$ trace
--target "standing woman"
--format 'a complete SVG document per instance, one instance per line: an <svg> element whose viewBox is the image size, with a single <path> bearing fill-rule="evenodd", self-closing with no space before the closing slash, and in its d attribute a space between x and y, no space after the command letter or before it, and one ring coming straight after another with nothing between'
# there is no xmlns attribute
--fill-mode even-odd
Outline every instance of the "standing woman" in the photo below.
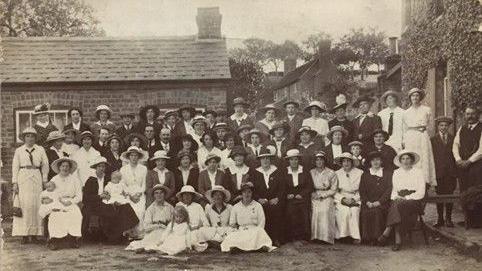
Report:
<svg viewBox="0 0 482 271"><path fill-rule="evenodd" d="M35 242L37 236L43 235L43 230L42 219L38 214L40 202L40 194L42 190L42 184L48 182L49 162L44 149L40 146L35 144L37 133L33 127L25 128L20 136L24 144L15 150L12 165L12 173L13 193L18 199L19 206L22 210L22 217L14 216L13 220L12 236L22 236L22 244L30 242Z"/></svg>
<svg viewBox="0 0 482 271"><path fill-rule="evenodd" d="M123 148L123 145L122 140L118 135L114 134L108 138L106 142L108 149L104 154L104 156L109 164L110 165L109 170L107 175L110 175L111 172L118 171L122 166L122 161L121 156Z"/></svg>
<svg viewBox="0 0 482 271"><path fill-rule="evenodd" d="M335 118L329 121L329 127L330 129L335 126L340 126L342 127L347 131L347 135L345 136L343 140L343 144L348 144L352 140L354 132L354 129L353 122L347 119L346 113L346 109L348 105L346 102L342 102L333 107L330 111L330 113L335 115Z"/></svg>
<svg viewBox="0 0 482 271"><path fill-rule="evenodd" d="M100 153L96 150L92 146L94 138L93 134L89 131L85 131L80 134L79 138L79 142L81 146L79 150L73 154L71 158L77 163L78 168L77 172L80 182L81 180L82 188L88 178L94 174L94 170L90 167L92 162L100 157Z"/></svg>
<svg viewBox="0 0 482 271"><path fill-rule="evenodd" d="M198 167L199 165L200 170L206 169L206 165L201 162L201 161L205 161L207 156L210 154L214 154L218 156L220 156L221 152L221 150L217 148L214 144L217 140L215 133L211 131L207 131L201 138L202 145L199 148L197 152L197 160L199 163Z"/></svg>
<svg viewBox="0 0 482 271"><path fill-rule="evenodd" d="M90 127L90 131L97 137L99 136L100 128L105 128L110 131L115 131L116 127L114 123L110 120L112 114L112 110L106 105L100 105L96 108L95 115L98 121L94 123L92 123Z"/></svg>
<svg viewBox="0 0 482 271"><path fill-rule="evenodd" d="M435 165L430 138L426 128L431 126L431 111L430 107L421 104L421 102L425 96L425 92L423 90L416 88L412 88L408 94L411 104L411 105L403 114L403 125L406 130L403 137L403 144L405 149L412 150L417 150L420 157L420 162L416 164L416 167L420 169L424 175L424 179L425 183L431 186L436 186Z"/></svg>
<svg viewBox="0 0 482 271"><path fill-rule="evenodd" d="M90 129L89 125L83 121L82 116L83 118L83 112L78 108L72 108L68 110L67 115L69 117L71 122L64 127L64 130L70 129L74 129L75 130L79 133L86 131L89 131Z"/></svg>
<svg viewBox="0 0 482 271"><path fill-rule="evenodd" d="M299 151L302 158L300 162L307 171L313 168L314 160L314 155L322 149L322 145L314 142L314 140L317 136L317 132L313 129L307 126L304 126L299 129L298 134L298 139L299 143L297 147Z"/></svg>
<svg viewBox="0 0 482 271"><path fill-rule="evenodd" d="M349 153L343 153L343 154L335 158L335 162L341 165L340 169L336 171L338 182L338 189L335 195L335 209L337 229L336 236L337 239L348 237L352 238L354 244L360 244L359 216L360 212L360 203L359 185L363 171L355 167L355 163L356 159Z"/></svg>
<svg viewBox="0 0 482 271"><path fill-rule="evenodd" d="M191 135L196 142L198 146L202 144L201 139L202 135L203 136L207 129L208 124L206 118L202 116L196 116L192 121L192 126L194 131Z"/></svg>
<svg viewBox="0 0 482 271"><path fill-rule="evenodd" d="M156 164L153 170L148 170L146 180L145 194L146 198L146 208L149 207L154 200L154 198L151 190L156 184L160 184L165 186L169 188L169 191L175 191L175 181L173 172L166 168L167 162L170 158L165 150L158 150L150 160ZM164 196L166 200L171 203L175 202L175 199L170 198L174 195L168 193Z"/></svg>
<svg viewBox="0 0 482 271"><path fill-rule="evenodd" d="M232 131L237 131L237 129L244 125L248 125L252 127L254 123L254 122L251 117L250 118L246 112L250 105L249 104L244 98L240 97L237 97L233 99L232 107L233 105L234 113L229 117L228 122L228 124Z"/></svg>
<svg viewBox="0 0 482 271"><path fill-rule="evenodd" d="M178 167L173 170L174 177L175 181L175 189L173 195L180 191L183 186L190 185L194 187L198 187L199 169L192 164L194 157L192 153L187 151L180 151L177 155Z"/></svg>
<svg viewBox="0 0 482 271"><path fill-rule="evenodd" d="M349 152L348 147L344 143L345 139L348 135L348 131L344 127L340 126L333 126L328 133L327 136L331 143L322 149L325 154L328 162L327 166L332 169L336 171L341 167L334 162L334 158L339 156L345 152Z"/></svg>
<svg viewBox="0 0 482 271"><path fill-rule="evenodd" d="M380 100L385 103L386 107L377 114L380 118L382 123L382 129L388 133L389 137L385 143L395 149L398 153L402 148L403 128L403 122L402 118L404 110L397 105L400 100L399 94L401 93L392 90L388 90L381 96Z"/></svg>
<svg viewBox="0 0 482 271"><path fill-rule="evenodd" d="M78 149L79 151L79 146L77 143L76 139L79 132L76 130L72 128L73 129L64 129L64 131L63 132L65 136L65 140L63 146L63 151L67 153L70 158Z"/></svg>
<svg viewBox="0 0 482 271"><path fill-rule="evenodd" d="M300 162L301 155L298 149L292 149L287 152L286 158L288 161L288 165L287 169L284 169L281 178L286 181L286 224L285 228L286 232L285 241L310 240L310 225L311 195L313 188L313 181L311 175L308 170L303 167Z"/></svg>
<svg viewBox="0 0 482 271"><path fill-rule="evenodd" d="M240 146L235 146L232 150L229 158L234 161L234 165L229 168L225 169L226 176L229 181L229 188L232 196L232 200L233 204L241 199L241 188L242 184L246 182L253 177L254 173L252 169L246 165L246 158L248 154L244 148Z"/></svg>
<svg viewBox="0 0 482 271"><path fill-rule="evenodd" d="M392 189L392 178L393 172L390 168L385 168L382 155L380 152L374 151L367 155L367 165L368 169L362 174L359 189L361 202L360 221L361 235L362 241L373 245L376 244L377 239L383 232L386 226L386 217L390 202L390 197Z"/></svg>
<svg viewBox="0 0 482 271"><path fill-rule="evenodd" d="M313 101L305 108L305 112L311 116L303 120L302 126L307 126L314 130L317 134L317 138L313 140L318 144L321 144L323 147L325 143L325 137L329 131L328 121L322 117L322 113L326 112L326 106L324 103L317 101Z"/></svg>
<svg viewBox="0 0 482 271"><path fill-rule="evenodd" d="M49 112L50 108L50 104L47 103L35 106L33 114L36 118L36 122L34 126L33 127L36 131L37 132L37 136L36 143L40 145L43 145L48 136L50 132L58 130L52 123L50 117Z"/></svg>
<svg viewBox="0 0 482 271"><path fill-rule="evenodd" d="M378 243L385 243L393 229L395 233L395 243L391 250L395 251L400 250L402 242L402 236L415 225L418 215L422 209L422 204L421 200L424 198L426 185L425 185L423 173L421 169L414 167L419 161L420 157L417 153L407 150L403 150L395 157L394 162L399 168L394 171L392 181L393 186L391 194L391 202L387 217L387 226L384 232L378 239Z"/></svg>
<svg viewBox="0 0 482 271"><path fill-rule="evenodd" d="M310 172L313 180L314 190L311 195L312 210L311 223L311 240L318 240L330 244L334 244L334 242L336 231L336 224L334 198L338 187L338 179L336 173L330 168L326 167L328 160L324 152L320 150L315 156L315 167Z"/></svg>
<svg viewBox="0 0 482 271"><path fill-rule="evenodd" d="M52 251L58 249L58 242L64 239L70 239L71 247L76 248L80 248L80 242L82 222L82 215L80 209L77 204L82 200L82 187L76 175L71 173L75 172L77 165L75 161L69 158L60 158L53 162L52 169L58 174L52 178L51 182L55 184L56 188L55 192L59 195L59 200L65 209L65 211L57 212L52 212L49 217L48 223L48 227L50 238L49 243L49 247Z"/></svg>
<svg viewBox="0 0 482 271"><path fill-rule="evenodd" d="M259 121L255 124L255 128L259 130L262 134L268 135L270 131L276 123L276 121L280 114L280 110L273 104L268 104L261 108L260 110L264 117L263 119ZM270 138L266 137L265 141L269 139Z"/></svg>
<svg viewBox="0 0 482 271"><path fill-rule="evenodd" d="M158 115L159 117L160 112L158 107L154 105L149 105L145 106L140 109L139 116L140 120L137 127L138 129L138 133L142 133L143 134L147 125L150 125L154 127L154 131L155 135L156 138L159 134L161 127L157 121Z"/></svg>

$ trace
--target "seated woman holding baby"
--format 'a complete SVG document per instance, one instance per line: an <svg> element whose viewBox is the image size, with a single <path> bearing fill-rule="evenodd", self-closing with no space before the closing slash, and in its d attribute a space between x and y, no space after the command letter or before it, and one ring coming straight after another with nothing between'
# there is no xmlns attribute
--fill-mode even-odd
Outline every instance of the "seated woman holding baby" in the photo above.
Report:
<svg viewBox="0 0 482 271"><path fill-rule="evenodd" d="M121 173L117 171L112 172L111 181L107 181L106 171L110 165L104 157L100 157L92 162L91 166L95 171L95 175L88 178L83 189L83 210L82 235L85 239L93 241L106 241L110 243L120 243L126 240L129 230L135 227L140 222L136 214L129 203L123 182Z"/></svg>

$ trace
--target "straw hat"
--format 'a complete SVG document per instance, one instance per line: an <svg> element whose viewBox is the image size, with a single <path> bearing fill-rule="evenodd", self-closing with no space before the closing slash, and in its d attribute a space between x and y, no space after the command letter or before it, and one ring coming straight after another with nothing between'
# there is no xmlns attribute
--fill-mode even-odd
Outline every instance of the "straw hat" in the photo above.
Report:
<svg viewBox="0 0 482 271"><path fill-rule="evenodd" d="M164 191L165 197L166 198L168 198L171 193L171 189L170 189L166 186L162 184L158 184L154 185L151 189L151 194L154 195L154 192L158 190L160 190Z"/></svg>
<svg viewBox="0 0 482 271"><path fill-rule="evenodd" d="M300 106L300 104L298 102L294 101L288 101L284 103L283 106L284 107L285 107L290 104L292 104L297 108L301 107Z"/></svg>
<svg viewBox="0 0 482 271"><path fill-rule="evenodd" d="M365 95L358 97L358 98L353 105L353 107L357 108L361 102L369 102L367 103L372 104L374 101L375 100L367 95Z"/></svg>
<svg viewBox="0 0 482 271"><path fill-rule="evenodd" d="M170 116L174 116L176 117L178 116L178 112L175 110L169 110L167 111L166 111L163 117L165 118L163 119L166 119L170 117Z"/></svg>
<svg viewBox="0 0 482 271"><path fill-rule="evenodd" d="M127 160L129 160L129 157L131 153L137 153L139 157L139 161L140 160L144 157L144 151L139 148L135 146L130 146L126 151L121 154L121 157Z"/></svg>
<svg viewBox="0 0 482 271"><path fill-rule="evenodd" d="M45 104L40 104L35 106L34 109L33 115L45 114L49 113L50 108L50 104L48 103L43 103Z"/></svg>
<svg viewBox="0 0 482 271"><path fill-rule="evenodd" d="M346 109L346 108L348 105L348 103L344 102L345 103L341 103L334 106L330 111L331 114L332 112L332 114L337 110L341 108Z"/></svg>
<svg viewBox="0 0 482 271"><path fill-rule="evenodd" d="M59 158L52 162L51 167L54 172L58 174L59 172L59 167L61 163L65 161L69 162L71 168L70 169L70 173L74 173L77 168L77 162L74 160L70 158L66 157L61 157L63 158Z"/></svg>
<svg viewBox="0 0 482 271"><path fill-rule="evenodd" d="M94 170L97 166L97 165L101 164L105 164L106 166L110 166L110 165L107 161L107 159L101 156L97 158L90 164L90 168L94 168Z"/></svg>
<svg viewBox="0 0 482 271"><path fill-rule="evenodd" d="M83 139L89 137L87 138L91 138L91 140L95 140L95 138L93 134L91 134L93 133L89 131L85 131L81 133L78 137L78 141L79 145L83 145L82 144Z"/></svg>
<svg viewBox="0 0 482 271"><path fill-rule="evenodd" d="M319 151L314 155L317 159L317 157L321 157L326 158L326 153L323 151Z"/></svg>
<svg viewBox="0 0 482 271"><path fill-rule="evenodd" d="M269 132L272 136L276 130L281 128L284 129L284 132L287 133L290 131L290 127L288 123L285 121L280 121L276 123L275 123L271 129L270 128Z"/></svg>
<svg viewBox="0 0 482 271"><path fill-rule="evenodd" d="M237 105L242 105L246 107L249 107L249 103L247 102L246 101L244 98L240 97L237 97L233 99L233 104L232 102L233 107Z"/></svg>
<svg viewBox="0 0 482 271"><path fill-rule="evenodd" d="M276 156L276 153L275 155L276 149L272 146L267 146L266 148L262 148L257 157L258 159L261 158L265 157L269 157L271 158Z"/></svg>
<svg viewBox="0 0 482 271"><path fill-rule="evenodd" d="M335 158L334 161L336 164L341 165L343 159L350 159L353 163L354 164L357 160L352 154L348 152L344 152Z"/></svg>
<svg viewBox="0 0 482 271"><path fill-rule="evenodd" d="M389 91L384 92L381 97L380 100L384 102L386 105L386 99L388 96L392 96L396 98L398 101L400 98L400 93L396 91L392 90L387 90Z"/></svg>
<svg viewBox="0 0 482 271"><path fill-rule="evenodd" d="M164 150L159 150L155 152L152 158L148 159L151 161L154 161L160 159L165 159L167 160L171 158L168 156L166 151Z"/></svg>
<svg viewBox="0 0 482 271"><path fill-rule="evenodd" d="M393 162L397 167L401 167L400 159L403 155L407 155L407 154L412 156L413 160L412 166L418 163L420 159L420 157L416 152L408 150L402 150L396 155Z"/></svg>
<svg viewBox="0 0 482 271"><path fill-rule="evenodd" d="M236 130L236 132L238 135L241 131L246 130L251 130L252 128L252 126L248 124L242 124L244 125L240 125Z"/></svg>
<svg viewBox="0 0 482 271"><path fill-rule="evenodd" d="M453 123L453 119L449 117L445 116L440 116L436 118L435 117L435 122L437 126L440 122L445 122L449 124L449 125Z"/></svg>
<svg viewBox="0 0 482 271"><path fill-rule="evenodd" d="M419 93L422 101L425 98L426 94L424 90L417 88L413 88L411 89L410 89L408 93L408 95L409 99L411 95L415 93Z"/></svg>
<svg viewBox="0 0 482 271"><path fill-rule="evenodd" d="M204 164L207 165L210 160L215 159L218 163L222 160L221 159L218 155L211 153L210 154L209 153L205 159Z"/></svg>
<svg viewBox="0 0 482 271"><path fill-rule="evenodd" d="M389 136L388 132L385 131L379 128L377 129L375 129L372 133L372 137L373 137L378 134L383 134L385 141L389 139L390 135Z"/></svg>
<svg viewBox="0 0 482 271"><path fill-rule="evenodd" d="M217 191L223 193L224 195L224 202L229 202L231 198L231 193L221 185L215 185L213 188L207 191L206 190L205 196L208 200L208 201L212 203L213 202L212 198L212 194Z"/></svg>
<svg viewBox="0 0 482 271"><path fill-rule="evenodd" d="M301 157L301 155L298 149L291 149L289 150L288 150L286 154L285 159L287 159L295 157Z"/></svg>
<svg viewBox="0 0 482 271"><path fill-rule="evenodd" d="M337 126L333 126L327 134L327 136L331 141L333 133L337 132L339 132L337 131L342 132L344 138L345 137L348 135L348 131L342 126L336 125Z"/></svg>
<svg viewBox="0 0 482 271"><path fill-rule="evenodd" d="M26 128L25 128L19 136L22 141L24 141L24 139L25 135L29 134L33 134L33 135L37 136L37 131L32 127L28 127Z"/></svg>
<svg viewBox="0 0 482 271"><path fill-rule="evenodd" d="M207 126L207 120L204 116L200 115L198 115L194 117L191 123L191 126L195 127L194 126L195 124L200 123L205 124L203 125Z"/></svg>
<svg viewBox="0 0 482 271"><path fill-rule="evenodd" d="M61 132L57 130L55 131L50 132L46 140L45 139L45 143L50 143L48 142L54 141L60 139L65 139L66 135Z"/></svg>
<svg viewBox="0 0 482 271"><path fill-rule="evenodd" d="M313 138L317 136L319 134L314 130L310 128L312 127L306 126L302 126L298 131L298 138L300 134L304 132L308 132L311 136L311 138Z"/></svg>
<svg viewBox="0 0 482 271"><path fill-rule="evenodd" d="M182 194L187 193L193 194L194 198L199 198L203 196L199 193L195 191L194 187L193 187L190 185L186 185L181 188L181 189L176 195L176 196L180 202Z"/></svg>
<svg viewBox="0 0 482 271"><path fill-rule="evenodd" d="M235 159L233 158L237 155L241 155L246 157L248 153L247 152L245 148L241 146L237 145L233 147L228 157L228 158Z"/></svg>
<svg viewBox="0 0 482 271"><path fill-rule="evenodd" d="M279 115L280 111L279 107L278 109L274 104L268 104L263 107L264 108L259 109L260 112L264 114L269 110L274 110L276 115Z"/></svg>
<svg viewBox="0 0 482 271"><path fill-rule="evenodd" d="M112 110L106 105L101 105L97 106L97 107L95 111L96 118L98 119L100 118L99 115L101 111L106 111L108 114L108 118L110 118L112 113Z"/></svg>
<svg viewBox="0 0 482 271"><path fill-rule="evenodd" d="M316 107L322 112L326 112L326 106L323 102L317 101L311 101L308 106L305 107L304 111L308 113L311 113L311 111L310 111L312 107Z"/></svg>
<svg viewBox="0 0 482 271"><path fill-rule="evenodd" d="M360 141L354 140L356 141L350 141L352 142L348 143L348 147L354 146L356 145L362 147L363 147L364 144Z"/></svg>

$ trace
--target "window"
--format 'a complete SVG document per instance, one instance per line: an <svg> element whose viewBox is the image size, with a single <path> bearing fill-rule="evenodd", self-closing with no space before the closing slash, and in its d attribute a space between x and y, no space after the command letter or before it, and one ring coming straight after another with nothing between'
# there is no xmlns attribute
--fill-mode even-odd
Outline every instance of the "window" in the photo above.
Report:
<svg viewBox="0 0 482 271"><path fill-rule="evenodd" d="M22 142L19 137L20 133L26 128L35 125L36 120L33 114L34 110L25 110L19 109L21 110L15 110L15 142L20 143ZM63 130L63 128L67 123L67 115L68 109L62 109L60 110L50 110L50 117L51 121L59 130Z"/></svg>

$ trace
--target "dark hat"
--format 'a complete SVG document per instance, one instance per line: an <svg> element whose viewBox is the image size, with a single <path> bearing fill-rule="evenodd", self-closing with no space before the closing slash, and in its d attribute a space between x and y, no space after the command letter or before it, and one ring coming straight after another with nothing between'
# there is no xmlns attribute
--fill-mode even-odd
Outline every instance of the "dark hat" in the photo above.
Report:
<svg viewBox="0 0 482 271"><path fill-rule="evenodd" d="M244 124L244 125L239 126L236 131L236 132L238 135L240 131L245 130L251 130L252 128L252 126L248 124Z"/></svg>
<svg viewBox="0 0 482 271"><path fill-rule="evenodd" d="M248 153L247 152L245 148L241 146L237 145L238 146L234 146L230 153L228 157L229 158L233 159L234 157L234 156L238 155L247 156Z"/></svg>
<svg viewBox="0 0 482 271"><path fill-rule="evenodd" d="M300 104L298 102L294 101L290 100L292 101L288 101L283 104L283 107L285 107L290 104L292 104L296 107L299 108L300 106Z"/></svg>
<svg viewBox="0 0 482 271"><path fill-rule="evenodd" d="M114 140L118 140L121 146L122 149L123 144L124 144L122 139L116 134L112 134L112 135L108 137L106 141L106 145L109 146L111 141Z"/></svg>
<svg viewBox="0 0 482 271"><path fill-rule="evenodd" d="M189 105L184 105L182 106L178 109L178 113L179 117L182 117L182 111L186 111L186 110L190 112L192 118L193 117L196 115L196 109L193 107Z"/></svg>
<svg viewBox="0 0 482 271"><path fill-rule="evenodd" d="M453 123L453 119L449 117L445 116L440 116L436 118L435 117L435 122L437 125L441 122L445 122L449 124L449 125Z"/></svg>
<svg viewBox="0 0 482 271"><path fill-rule="evenodd" d="M274 135L274 133L276 130L281 128L284 129L285 133L288 133L290 131L290 127L288 123L285 121L282 121L275 123L271 129L269 131L270 134Z"/></svg>
<svg viewBox="0 0 482 271"><path fill-rule="evenodd" d="M182 150L178 152L177 157L179 160L186 156L188 156L192 161L194 157L193 153L185 150Z"/></svg>
<svg viewBox="0 0 482 271"><path fill-rule="evenodd" d="M93 133L89 131L85 131L81 133L78 137L78 141L79 145L83 145L82 144L83 139L88 137L92 139L93 140L95 140L95 138L93 134L91 134Z"/></svg>
<svg viewBox="0 0 482 271"><path fill-rule="evenodd" d="M337 110L341 108L346 109L346 108L348 104L345 102L343 103L341 103L334 106L330 111L330 113L334 113Z"/></svg>
<svg viewBox="0 0 482 271"><path fill-rule="evenodd" d="M233 106L238 105L242 105L246 107L249 107L249 103L247 102L246 101L244 98L241 97L237 97L233 99Z"/></svg>
<svg viewBox="0 0 482 271"><path fill-rule="evenodd" d="M268 157L275 157L276 155L276 151L275 147L270 145L265 148L262 148L259 153L257 157L259 160L259 158Z"/></svg>
<svg viewBox="0 0 482 271"><path fill-rule="evenodd" d="M214 110L206 110L201 114L204 116L206 116L210 114L214 116L215 117L219 116L218 115L218 113Z"/></svg>
<svg viewBox="0 0 482 271"><path fill-rule="evenodd" d="M145 106L144 106L140 109L139 116L141 119L145 121L146 119L146 114L149 109L152 109L154 112L154 119L155 119L159 116L160 112L158 107L155 105L147 105Z"/></svg>
<svg viewBox="0 0 482 271"><path fill-rule="evenodd" d="M254 190L254 186L252 182L245 182L241 184L240 190L242 191L246 189L248 189L252 191Z"/></svg>
<svg viewBox="0 0 482 271"><path fill-rule="evenodd" d="M359 97L358 98L358 99L354 102L353 107L357 108L358 106L359 108L359 104L364 101L370 103L368 104L372 104L374 101L375 100L367 95L363 95Z"/></svg>
<svg viewBox="0 0 482 271"><path fill-rule="evenodd" d="M48 114L50 109L50 104L48 103L43 103L45 104L41 104L34 107L34 110L33 115L46 114Z"/></svg>
<svg viewBox="0 0 482 271"><path fill-rule="evenodd" d="M139 133L129 133L124 139L125 144L129 147L133 138L138 138L141 142L141 146L146 148L148 139L143 135Z"/></svg>
<svg viewBox="0 0 482 271"><path fill-rule="evenodd" d="M379 128L377 129L375 129L372 133L372 137L373 137L378 134L383 134L383 135L385 139L385 141L389 139L388 138L391 136L388 134L389 133Z"/></svg>
<svg viewBox="0 0 482 271"><path fill-rule="evenodd" d="M382 153L378 151L372 151L369 153L368 154L366 158L366 163L370 163L372 159L377 158L382 158Z"/></svg>

